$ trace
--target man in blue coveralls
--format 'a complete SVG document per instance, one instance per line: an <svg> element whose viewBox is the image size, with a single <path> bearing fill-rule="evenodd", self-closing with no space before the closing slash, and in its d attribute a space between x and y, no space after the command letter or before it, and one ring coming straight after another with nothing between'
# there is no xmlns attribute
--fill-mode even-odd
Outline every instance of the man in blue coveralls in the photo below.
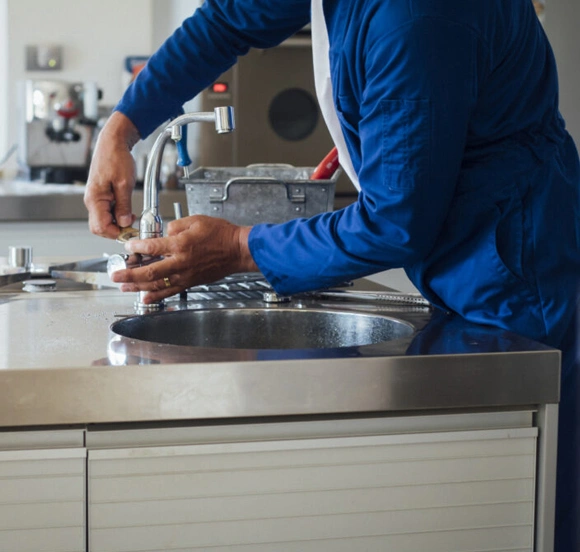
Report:
<svg viewBox="0 0 580 552"><path fill-rule="evenodd" d="M578 498L579 480L578 366L574 351L580 265L580 171L578 153L558 111L558 86L554 57L530 0L257 0L207 0L158 51L125 94L99 137L85 197L92 232L116 239L120 227L132 224L130 196L135 181L131 147L165 120L180 113L182 104L205 88L252 47L271 48L312 22L317 88L321 108L340 153L341 164L360 191L357 203L344 209L282 224L239 227L219 219L197 216L171 222L167 238L130 241L129 251L164 256L164 260L144 268L114 273L125 291L148 291L148 301L157 301L191 286L212 281L234 272L261 271L279 294L288 294L319 288L396 267L403 267L415 285L433 304L473 322L501 327L564 350L558 475L557 552L580 551Z"/></svg>

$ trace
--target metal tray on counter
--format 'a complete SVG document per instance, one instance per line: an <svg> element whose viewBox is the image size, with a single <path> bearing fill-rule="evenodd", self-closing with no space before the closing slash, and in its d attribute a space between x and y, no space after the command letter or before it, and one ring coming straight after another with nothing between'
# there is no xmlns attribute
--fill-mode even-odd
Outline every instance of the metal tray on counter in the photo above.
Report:
<svg viewBox="0 0 580 552"><path fill-rule="evenodd" d="M269 164L263 164L244 167L199 167L187 178L180 181L186 190L188 210L190 215L200 214L222 218L239 225L252 225L260 223L281 223L295 218L310 217L333 209L336 182L340 174L340 170L336 171L332 178L327 180L309 180L315 167L295 167L291 165Z"/></svg>

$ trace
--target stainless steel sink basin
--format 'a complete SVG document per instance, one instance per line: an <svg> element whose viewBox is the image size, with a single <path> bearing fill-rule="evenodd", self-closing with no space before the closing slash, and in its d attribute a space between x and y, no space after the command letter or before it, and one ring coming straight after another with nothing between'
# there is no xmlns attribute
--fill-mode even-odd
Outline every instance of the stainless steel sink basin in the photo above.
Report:
<svg viewBox="0 0 580 552"><path fill-rule="evenodd" d="M414 331L413 326L401 320L377 314L311 308L307 309L293 308L257 308L228 308L170 311L126 318L115 323L110 328L115 334L132 339L155 343L194 347L242 349L319 349L353 347L376 344L410 336Z"/></svg>

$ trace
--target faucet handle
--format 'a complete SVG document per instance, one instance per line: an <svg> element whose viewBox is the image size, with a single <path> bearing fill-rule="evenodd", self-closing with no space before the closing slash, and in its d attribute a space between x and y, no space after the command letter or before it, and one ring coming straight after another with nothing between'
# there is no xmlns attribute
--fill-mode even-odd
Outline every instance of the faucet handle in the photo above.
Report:
<svg viewBox="0 0 580 552"><path fill-rule="evenodd" d="M172 128L171 137L176 144L178 157L176 165L183 168L185 177L188 178L188 167L192 164L187 148L187 124L182 126L176 126Z"/></svg>

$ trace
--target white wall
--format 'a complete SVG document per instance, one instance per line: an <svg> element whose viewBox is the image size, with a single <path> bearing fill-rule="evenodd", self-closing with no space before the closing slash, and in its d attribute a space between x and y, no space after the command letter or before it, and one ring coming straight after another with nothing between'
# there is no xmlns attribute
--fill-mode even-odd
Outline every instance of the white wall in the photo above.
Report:
<svg viewBox="0 0 580 552"><path fill-rule="evenodd" d="M8 126L11 143L15 142L17 127L15 108L18 100L16 82L31 78L54 78L73 81L82 80L95 80L104 93L103 105L115 105L122 93L122 74L124 57L128 55L149 55L152 51L152 31L153 21L151 0L52 0L48 2L41 0L0 0L7 5L8 41L8 100L10 108L8 114ZM64 52L63 70L56 72L26 72L25 67L25 45L53 43L62 45Z"/></svg>
<svg viewBox="0 0 580 552"><path fill-rule="evenodd" d="M186 18L193 14L194 10L202 3L202 0L152 0L153 8L153 47L158 48L182 22Z"/></svg>
<svg viewBox="0 0 580 552"><path fill-rule="evenodd" d="M568 129L574 138L578 147L580 147L580 33L578 27L580 20L580 2L576 0L547 0L544 26L554 50L558 66L560 85L560 107L567 124Z"/></svg>
<svg viewBox="0 0 580 552"><path fill-rule="evenodd" d="M8 149L7 142L7 87L2 84L7 82L7 56L1 54L6 52L8 44L7 29L7 0L0 0L0 159ZM10 334L7 317L0 317L0 349L7 351L10 343ZM6 252L6 249L1 250Z"/></svg>
<svg viewBox="0 0 580 552"><path fill-rule="evenodd" d="M7 119L8 107L8 87L4 84L8 82L8 58L5 54L8 49L8 34L7 27L8 5L8 0L0 0L0 159L8 149L7 136L8 121Z"/></svg>

